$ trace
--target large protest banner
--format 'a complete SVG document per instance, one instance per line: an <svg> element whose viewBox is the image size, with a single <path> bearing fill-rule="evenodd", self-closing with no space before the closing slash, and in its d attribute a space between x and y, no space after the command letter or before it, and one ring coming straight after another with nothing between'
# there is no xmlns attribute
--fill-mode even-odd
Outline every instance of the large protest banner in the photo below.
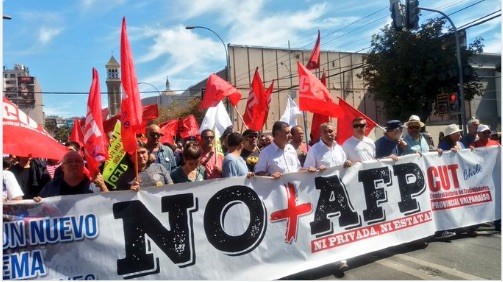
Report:
<svg viewBox="0 0 503 282"><path fill-rule="evenodd" d="M432 235L437 230L471 225L500 219L500 146L461 151L457 153L446 152L441 156L435 153L404 156L396 162L389 160L358 163L347 169L336 167L323 172L286 174L279 180L265 177L220 179L196 183L177 184L160 188L145 188L139 192L126 191L95 194L46 198L40 203L25 201L21 204L5 204L3 208L3 279L110 279L243 280L257 280L276 279L302 271Z"/></svg>

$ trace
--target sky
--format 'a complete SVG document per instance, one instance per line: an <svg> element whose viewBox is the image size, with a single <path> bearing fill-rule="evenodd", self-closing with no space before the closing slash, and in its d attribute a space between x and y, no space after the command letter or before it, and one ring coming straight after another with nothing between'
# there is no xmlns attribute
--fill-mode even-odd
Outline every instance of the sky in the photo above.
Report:
<svg viewBox="0 0 503 282"><path fill-rule="evenodd" d="M85 116L88 92L91 84L93 67L99 71L101 92L106 93L106 64L112 55L120 62L120 33L122 17L126 18L127 30L135 64L137 77L142 98L158 95L156 88L161 91L165 89L166 78L169 78L171 90L179 93L225 67L226 61L224 46L216 35L205 29L186 30L185 26L196 25L210 28L221 37L225 44L288 48L312 50L319 29L321 33L321 51L368 52L372 36L391 23L389 0L364 1L350 0L341 1L295 0L151 0L147 1L119 0L80 0L76 1L46 0L3 0L3 14L11 16L12 20L3 20L3 65L11 70L17 63L29 67L31 75L36 77L42 89L45 114L64 117ZM457 28L501 10L501 0L419 0L420 6L441 11L450 16ZM501 16L477 26L467 29L468 43L479 37L484 38L484 52L501 53ZM420 24L428 19L438 17L438 13L421 11ZM103 108L107 106L107 95L102 95Z"/></svg>

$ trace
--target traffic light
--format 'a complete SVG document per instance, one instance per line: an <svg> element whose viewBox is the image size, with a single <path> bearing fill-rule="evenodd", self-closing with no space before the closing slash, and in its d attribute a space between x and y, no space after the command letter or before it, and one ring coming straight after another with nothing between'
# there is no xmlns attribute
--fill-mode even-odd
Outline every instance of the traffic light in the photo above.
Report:
<svg viewBox="0 0 503 282"><path fill-rule="evenodd" d="M417 0L406 0L406 11L405 16L406 22L405 24L408 30L418 29L419 13L420 9L419 8L419 1Z"/></svg>
<svg viewBox="0 0 503 282"><path fill-rule="evenodd" d="M460 102L458 93L451 93L449 97L449 103L450 113L453 114L459 113L460 109Z"/></svg>
<svg viewBox="0 0 503 282"><path fill-rule="evenodd" d="M396 30L398 31L402 31L403 27L405 26L404 17L401 6L400 0L390 0L390 9L392 21L392 27Z"/></svg>

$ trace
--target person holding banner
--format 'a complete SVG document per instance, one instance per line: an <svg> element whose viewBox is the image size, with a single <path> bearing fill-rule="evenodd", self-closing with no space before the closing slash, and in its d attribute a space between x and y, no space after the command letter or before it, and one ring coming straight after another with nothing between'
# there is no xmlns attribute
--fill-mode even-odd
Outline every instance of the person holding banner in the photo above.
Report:
<svg viewBox="0 0 503 282"><path fill-rule="evenodd" d="M161 186L173 184L169 171L162 165L151 160L149 152L145 144L140 141L138 141L136 156L128 155L131 165L128 165L128 169L122 174L117 182L117 190L129 190L138 191L140 187ZM137 172L135 172L135 167L137 167Z"/></svg>
<svg viewBox="0 0 503 282"><path fill-rule="evenodd" d="M42 189L38 195L32 199L36 202L40 202L42 198L55 196L70 195L93 193L100 190L104 192L108 191L99 173L96 180L93 183L84 173L84 161L81 155L75 151L69 151L63 156L61 167L63 171L63 175L57 177L51 181Z"/></svg>
<svg viewBox="0 0 503 282"><path fill-rule="evenodd" d="M352 164L341 146L336 141L335 125L328 123L324 123L320 125L320 141L314 144L307 153L306 159L303 168L312 171L318 170L322 171L329 167L331 167L343 165L344 168L350 167Z"/></svg>
<svg viewBox="0 0 503 282"><path fill-rule="evenodd" d="M273 125L272 129L273 141L270 145L262 149L259 156L259 160L255 166L255 175L272 176L276 179L280 179L282 174L290 172L298 172L301 167L296 151L292 145L288 143L291 139L290 126L288 123L281 121L276 121Z"/></svg>
<svg viewBox="0 0 503 282"><path fill-rule="evenodd" d="M147 127L146 134L147 140L145 148L148 149L149 153L153 155L155 162L161 164L169 173L177 167L176 161L173 152L171 148L160 143L160 137L163 136L160 127L156 124L152 124Z"/></svg>
<svg viewBox="0 0 503 282"><path fill-rule="evenodd" d="M251 177L255 174L253 172L249 172L247 165L245 161L241 156L242 151L244 147L244 138L240 133L236 132L232 132L227 136L228 152L224 158L222 169L223 170L222 174L224 178L229 177L233 177L244 176Z"/></svg>
<svg viewBox="0 0 503 282"><path fill-rule="evenodd" d="M367 125L365 118L360 116L353 119L352 123L353 131L353 135L345 141L342 146L349 159L352 163L359 161L361 162L375 159L376 155L376 148L373 140L365 136L365 129Z"/></svg>
<svg viewBox="0 0 503 282"><path fill-rule="evenodd" d="M404 151L407 147L407 143L402 139L402 131L403 127L402 123L398 120L388 120L386 127L386 131L382 137L375 141L376 151L376 158L390 158L395 161L397 161L399 156L403 155Z"/></svg>
<svg viewBox="0 0 503 282"><path fill-rule="evenodd" d="M201 137L202 143L201 147L202 149L200 163L205 167L206 179L213 179L222 177L222 165L224 157L223 154L217 152L217 148L215 148L215 134L213 130L209 129L204 129L201 133Z"/></svg>
<svg viewBox="0 0 503 282"><path fill-rule="evenodd" d="M420 119L418 115L411 115L409 119L405 124L405 126L407 129L407 133L404 137L404 141L407 143L407 147L404 152L405 154L422 153L426 153L430 151L430 147L425 137L421 134L421 130L425 125Z"/></svg>
<svg viewBox="0 0 503 282"><path fill-rule="evenodd" d="M450 150L454 152L458 150L465 149L465 146L460 142L462 130L455 124L451 124L447 126L447 127L444 131L445 136L438 146L438 148L444 151L446 150Z"/></svg>
<svg viewBox="0 0 503 282"><path fill-rule="evenodd" d="M202 181L206 179L205 170L204 166L200 165L201 150L197 142L193 141L187 141L184 146L183 155L183 165L178 167L171 173L171 177L174 183L182 183L189 182Z"/></svg>

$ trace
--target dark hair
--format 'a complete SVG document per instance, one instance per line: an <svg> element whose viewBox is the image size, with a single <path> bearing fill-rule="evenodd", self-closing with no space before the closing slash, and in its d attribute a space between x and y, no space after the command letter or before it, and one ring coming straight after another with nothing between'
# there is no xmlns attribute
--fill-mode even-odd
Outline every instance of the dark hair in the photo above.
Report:
<svg viewBox="0 0 503 282"><path fill-rule="evenodd" d="M258 134L258 132L254 130L250 129L246 129L242 134L243 137L245 137L251 134Z"/></svg>
<svg viewBox="0 0 503 282"><path fill-rule="evenodd" d="M206 133L208 132L212 132L214 135L214 131L210 129L204 129L201 133L200 135L202 136Z"/></svg>
<svg viewBox="0 0 503 282"><path fill-rule="evenodd" d="M276 121L273 125L272 129L272 133L273 137L275 136L277 132L281 130L285 127L289 127L289 124L283 121Z"/></svg>
<svg viewBox="0 0 503 282"><path fill-rule="evenodd" d="M234 147L240 145L243 141L244 143L244 139L243 137L240 133L236 132L233 132L229 134L227 138L227 143L229 147Z"/></svg>
<svg viewBox="0 0 503 282"><path fill-rule="evenodd" d="M193 141L187 141L184 146L183 153L184 160L197 160L199 159L201 154L201 150L197 142Z"/></svg>
<svg viewBox="0 0 503 282"><path fill-rule="evenodd" d="M65 143L64 146L66 147L70 147L70 146L74 148L77 151L79 151L81 147L79 143L74 141L69 141Z"/></svg>

